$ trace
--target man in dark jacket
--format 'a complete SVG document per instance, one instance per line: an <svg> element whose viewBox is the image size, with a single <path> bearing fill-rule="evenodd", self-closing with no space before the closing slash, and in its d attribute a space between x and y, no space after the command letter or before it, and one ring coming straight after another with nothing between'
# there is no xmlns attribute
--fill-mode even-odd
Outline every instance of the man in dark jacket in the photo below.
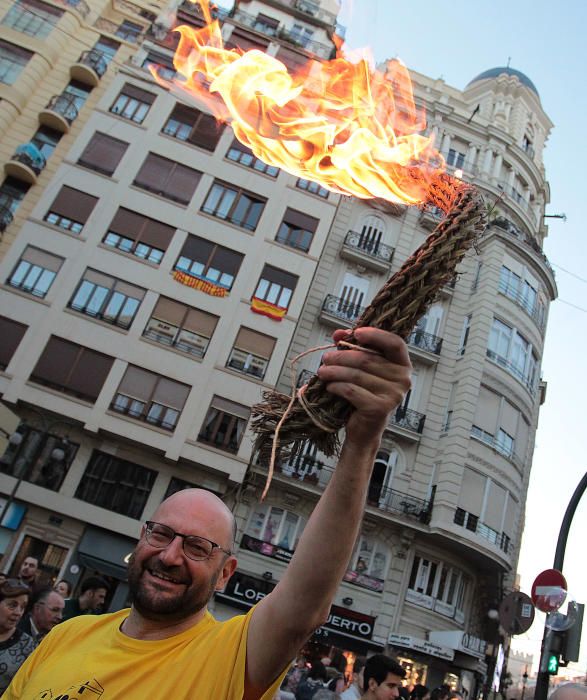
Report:
<svg viewBox="0 0 587 700"><path fill-rule="evenodd" d="M89 577L82 582L80 590L80 594L78 598L70 598L65 601L65 606L63 615L63 619L66 620L80 615L89 614L95 614L101 612L104 602L109 590L109 586L105 580L99 577Z"/></svg>

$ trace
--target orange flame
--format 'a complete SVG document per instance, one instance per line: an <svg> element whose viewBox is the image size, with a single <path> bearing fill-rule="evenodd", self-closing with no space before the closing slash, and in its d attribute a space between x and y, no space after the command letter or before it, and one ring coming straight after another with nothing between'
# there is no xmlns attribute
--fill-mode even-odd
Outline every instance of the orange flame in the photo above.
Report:
<svg viewBox="0 0 587 700"><path fill-rule="evenodd" d="M397 60L388 61L385 71L371 70L365 57L355 64L346 59L338 45L337 58L329 61L311 61L301 70L292 75L278 59L259 50L224 49L219 22L212 17L208 0L198 0L207 24L202 29L181 25L174 30L181 34L173 65L185 80L174 80L173 87L203 101L218 119L230 123L237 138L265 163L284 169L295 176L314 181L333 191L362 198L380 198L399 203L416 204L426 199L429 184L445 162L433 146L433 139L419 134L425 127L424 113L416 108L408 70Z"/></svg>

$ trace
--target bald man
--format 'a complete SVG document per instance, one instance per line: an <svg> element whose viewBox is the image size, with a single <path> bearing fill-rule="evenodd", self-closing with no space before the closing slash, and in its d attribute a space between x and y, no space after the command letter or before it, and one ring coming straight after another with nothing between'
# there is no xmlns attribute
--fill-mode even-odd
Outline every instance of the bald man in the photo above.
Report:
<svg viewBox="0 0 587 700"><path fill-rule="evenodd" d="M388 416L409 389L411 368L406 347L401 338L377 329L360 328L355 331L355 343L378 351L378 355L357 350L335 350L325 355L318 373L330 393L347 399L355 408L346 426L346 436L337 468L306 526L288 568L275 589L246 614L219 624L206 609L213 592L223 589L238 564L234 554L234 517L228 508L211 493L196 489L178 492L163 502L142 528L140 539L130 559L128 576L132 607L110 615L80 617L57 626L24 664L3 697L7 700L67 697L72 700L103 696L105 700L165 699L186 700L268 700L273 697L290 662L304 642L325 621L355 544L365 503L370 474ZM348 338L348 331L336 331L335 342Z"/></svg>
<svg viewBox="0 0 587 700"><path fill-rule="evenodd" d="M549 700L587 700L587 686L576 683L566 683L558 686L549 697Z"/></svg>

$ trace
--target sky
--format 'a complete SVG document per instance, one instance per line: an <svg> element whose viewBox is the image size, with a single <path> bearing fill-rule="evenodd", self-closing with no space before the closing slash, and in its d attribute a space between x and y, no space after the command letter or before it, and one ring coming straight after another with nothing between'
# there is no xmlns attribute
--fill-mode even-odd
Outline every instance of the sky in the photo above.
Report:
<svg viewBox="0 0 587 700"><path fill-rule="evenodd" d="M347 27L346 41L351 48L370 46L377 62L398 56L408 67L460 89L484 70L508 64L526 74L538 88L543 108L555 125L545 150L545 164L552 195L547 214L565 213L568 220L548 219L549 233L544 249L556 272L559 298L551 307L541 374L548 383L546 401L541 410L527 503L526 523L519 565L522 590L529 594L535 576L543 570L552 567L560 525L569 500L587 469L585 454L587 431L584 416L587 369L583 360L587 346L587 238L585 208L587 196L581 172L587 168L587 150L582 126L587 109L587 3L581 1L495 0L490 3L468 0L397 2L390 0L354 0L351 8L344 2L340 22ZM587 580L586 571L587 493L577 508L570 532L563 569L571 594L580 602L587 603ZM514 639L513 647L538 657L545 616L539 613L529 632ZM587 668L587 621L584 626L580 662L575 668Z"/></svg>

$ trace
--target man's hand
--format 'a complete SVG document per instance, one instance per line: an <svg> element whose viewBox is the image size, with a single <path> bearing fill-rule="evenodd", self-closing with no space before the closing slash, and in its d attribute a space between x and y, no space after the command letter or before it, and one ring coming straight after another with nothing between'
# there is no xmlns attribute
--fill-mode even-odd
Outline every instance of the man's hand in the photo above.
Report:
<svg viewBox="0 0 587 700"><path fill-rule="evenodd" d="M346 437L348 441L359 444L379 438L387 423L388 417L392 410L400 404L411 385L410 377L412 369L406 345L403 340L394 334L376 328L362 327L354 331L355 344L373 350L378 354L357 350L347 349L328 352L323 357L323 362L318 371L319 378L327 383L326 390L349 401L356 408L346 426ZM335 343L346 340L350 337L350 331L338 330L333 335Z"/></svg>

